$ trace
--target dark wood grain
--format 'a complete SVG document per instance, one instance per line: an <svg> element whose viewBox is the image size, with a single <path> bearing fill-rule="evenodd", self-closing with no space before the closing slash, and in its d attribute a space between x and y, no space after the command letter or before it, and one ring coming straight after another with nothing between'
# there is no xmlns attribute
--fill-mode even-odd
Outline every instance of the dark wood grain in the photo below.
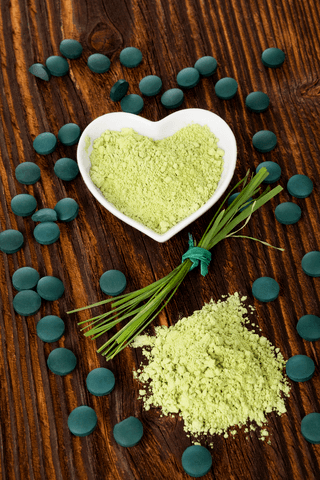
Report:
<svg viewBox="0 0 320 480"><path fill-rule="evenodd" d="M110 87L121 77L130 82L129 93L139 93L138 84L145 75L156 74L162 78L164 90L176 86L176 74L203 55L213 55L218 61L218 71L186 93L182 108L198 107L211 110L221 116L232 128L237 140L238 162L232 185L263 160L277 161L283 170L279 183L285 188L280 195L254 215L244 233L286 248L284 253L247 240L231 239L215 246L208 276L202 279L196 270L190 273L176 295L154 324L174 324L180 316L189 315L212 298L240 290L256 308L256 322L273 344L280 348L286 359L295 354L306 354L315 360L316 372L312 380L301 384L293 384L285 416L268 415L271 445L261 442L253 431L248 438L242 430L235 438L213 437L213 469L203 478L221 480L314 480L320 478L320 447L306 442L300 434L301 419L309 412L320 412L319 342L305 342L296 333L297 320L306 313L320 314L320 279L305 276L301 268L301 257L310 250L320 250L319 149L320 125L320 13L317 0L101 0L3 0L0 5L0 117L0 229L17 228L25 237L24 249L13 255L0 254L0 381L0 471L2 479L158 480L188 479L181 466L181 455L190 442L178 418L160 417L159 409L143 410L132 371L142 361L140 352L127 348L107 365L116 375L117 387L108 397L95 397L86 390L85 379L91 369L105 365L105 360L95 352L104 339L95 342L84 337L76 323L89 317L86 312L67 316L66 311L104 299L99 287L99 278L104 271L113 268L123 271L128 279L128 291L142 287L167 274L179 263L187 245L188 227L164 244L159 244L112 216L91 196L80 176L71 182L63 182L54 175L53 168L58 158L65 156L76 158L76 147L59 146L52 155L42 156L35 153L32 142L39 133L49 131L56 133L64 123L75 122L83 129L97 116L121 109L109 99ZM53 245L41 246L33 240L34 224L31 219L15 216L10 209L11 198L20 192L35 195L39 207L54 207L57 201L69 195L80 203L80 213L75 221L61 225L61 239ZM55 275L63 280L66 294L57 302L43 302L40 312L32 317L21 317L14 312L12 302L15 293L11 280L13 272L21 266L33 266L42 275ZM59 52L59 43L65 38L75 38L83 44L83 54L79 59L70 61L69 75L44 82L28 73L29 66ZM314 181L314 190L310 198L293 200L302 208L302 218L296 225L284 226L275 221L274 208L279 202L292 200L286 189L287 180L296 173L307 174ZM143 422L146 434L136 447L125 449L114 443L112 432L114 424L131 415L137 415ZM67 420L70 411L81 404L92 406L98 415L98 427L94 433L84 438L75 437L68 431ZM47 369L46 360L51 350L59 346L70 348L78 358L77 369L65 377L56 376ZM45 344L36 336L36 323L47 314L59 315L66 322L66 333L58 343ZM280 284L280 297L274 302L262 304L252 298L251 285L261 275L273 276ZM35 161L41 169L41 180L32 186L21 185L15 180L14 169L23 161ZM259 154L251 144L252 135L262 128L271 130L278 136L278 145L271 153ZM234 77L240 85L236 98L222 102L214 94L214 82L225 76ZM246 95L255 90L265 91L271 99L270 108L263 114L250 113L245 106ZM280 69L266 69L261 62L261 51L273 45L284 50L287 59ZM92 73L85 64L88 56L96 51L108 55L113 63L108 73L101 75ZM143 63L135 69L127 69L119 63L119 53L125 46L137 46L143 53ZM142 116L156 122L170 113L162 106L159 96L146 99ZM214 212L214 208L191 225L192 235L199 240Z"/></svg>

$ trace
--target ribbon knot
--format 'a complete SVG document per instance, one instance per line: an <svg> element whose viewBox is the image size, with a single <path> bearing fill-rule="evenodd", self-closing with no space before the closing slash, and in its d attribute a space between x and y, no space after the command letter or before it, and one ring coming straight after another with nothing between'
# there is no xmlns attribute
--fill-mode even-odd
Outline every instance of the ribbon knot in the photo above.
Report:
<svg viewBox="0 0 320 480"><path fill-rule="evenodd" d="M197 267L200 261L200 267L201 275L204 276L208 273L208 267L210 263L211 259L211 252L201 247L197 247L194 245L194 241L192 236L193 235L189 234L189 247L187 251L183 254L182 258L182 262L189 258L192 262L192 266L190 267L190 271Z"/></svg>

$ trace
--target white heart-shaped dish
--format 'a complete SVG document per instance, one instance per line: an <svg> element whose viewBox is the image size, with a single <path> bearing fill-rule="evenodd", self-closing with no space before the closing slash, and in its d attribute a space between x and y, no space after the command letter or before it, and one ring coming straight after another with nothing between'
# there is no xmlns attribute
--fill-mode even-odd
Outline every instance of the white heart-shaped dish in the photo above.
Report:
<svg viewBox="0 0 320 480"><path fill-rule="evenodd" d="M181 230L198 218L216 203L228 186L232 178L235 169L237 153L236 141L233 132L223 119L210 111L195 108L191 108L178 111L169 115L160 121L154 122L133 114L121 112L116 112L103 115L97 118L86 127L79 140L77 151L77 157L80 172L85 183L90 191L99 202L109 211L123 221L159 242L165 242ZM158 234L142 224L125 215L106 199L90 178L90 155L92 151L92 142L107 130L119 131L123 128L132 128L140 134L158 140L171 136L176 132L191 123L196 123L202 126L207 125L219 140L218 146L225 151L223 172L217 188L211 198L198 210L175 225L164 234Z"/></svg>

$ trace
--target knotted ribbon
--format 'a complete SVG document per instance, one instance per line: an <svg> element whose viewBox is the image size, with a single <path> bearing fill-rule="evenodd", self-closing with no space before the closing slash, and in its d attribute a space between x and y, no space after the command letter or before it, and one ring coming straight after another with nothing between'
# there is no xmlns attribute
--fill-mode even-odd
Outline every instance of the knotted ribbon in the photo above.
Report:
<svg viewBox="0 0 320 480"><path fill-rule="evenodd" d="M189 247L187 251L183 254L182 258L182 262L189 258L192 262L190 269L190 271L197 267L200 261L200 267L201 275L204 276L208 273L208 267L210 263L211 259L211 252L201 247L197 247L194 245L194 241L192 236L193 235L189 234Z"/></svg>

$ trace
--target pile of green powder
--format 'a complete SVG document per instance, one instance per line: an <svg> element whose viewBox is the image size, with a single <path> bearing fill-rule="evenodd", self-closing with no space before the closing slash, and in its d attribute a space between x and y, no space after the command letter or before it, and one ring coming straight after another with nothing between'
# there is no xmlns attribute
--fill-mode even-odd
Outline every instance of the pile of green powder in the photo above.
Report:
<svg viewBox="0 0 320 480"><path fill-rule="evenodd" d="M147 411L152 406L161 407L164 415L178 412L184 421L184 429L194 436L224 433L228 437L227 430L233 426L241 426L249 422L253 422L260 427L267 421L266 414L273 411L280 415L286 412L284 397L289 396L290 387L284 374L285 361L278 348L274 347L264 336L260 336L247 328L245 324L249 323L247 308L242 304L246 297L240 298L237 292L216 303L212 300L199 311L195 311L191 316L180 320L173 326L169 327L161 326L156 328L156 336L142 335L136 338L132 347L143 347L143 354L148 360L147 365L142 365L134 375L143 385L143 389L139 391ZM268 435L267 431L261 430L261 439Z"/></svg>
<svg viewBox="0 0 320 480"><path fill-rule="evenodd" d="M217 146L218 140L208 127L197 124L190 124L169 137L156 141L151 138L138 134L132 128L123 128L120 132L108 130L93 142L93 148L90 158L91 164L90 175L92 180L106 198L121 212L158 233L162 234L179 222L193 213L208 201L216 189L223 170L223 159L224 151Z"/></svg>

